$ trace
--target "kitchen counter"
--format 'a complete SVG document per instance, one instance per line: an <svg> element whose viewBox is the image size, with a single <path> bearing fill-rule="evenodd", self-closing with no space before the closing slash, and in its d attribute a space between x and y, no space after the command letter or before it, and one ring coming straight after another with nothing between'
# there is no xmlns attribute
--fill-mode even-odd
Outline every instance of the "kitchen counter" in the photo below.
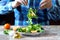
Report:
<svg viewBox="0 0 60 40"><path fill-rule="evenodd" d="M0 40L60 40L60 26L43 26L44 30L45 28L45 33L41 34L42 35L32 36L22 36L22 38L20 39L14 39L11 37L7 35L5 35L2 33L3 29L4 31L3 26L0 26ZM13 26L12 25L12 27L13 27Z"/></svg>

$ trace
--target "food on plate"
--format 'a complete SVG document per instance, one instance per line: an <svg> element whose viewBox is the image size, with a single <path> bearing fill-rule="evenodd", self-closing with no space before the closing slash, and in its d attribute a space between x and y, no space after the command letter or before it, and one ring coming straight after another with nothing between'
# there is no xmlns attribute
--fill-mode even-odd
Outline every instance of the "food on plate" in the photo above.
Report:
<svg viewBox="0 0 60 40"><path fill-rule="evenodd" d="M15 35L14 33L13 38L19 38L17 39L21 38L21 36L19 32L15 32Z"/></svg>
<svg viewBox="0 0 60 40"><path fill-rule="evenodd" d="M37 30L32 30L31 33L37 33Z"/></svg>
<svg viewBox="0 0 60 40"><path fill-rule="evenodd" d="M10 25L11 24L7 23L4 25L4 29L10 29Z"/></svg>
<svg viewBox="0 0 60 40"><path fill-rule="evenodd" d="M21 26L20 28L17 29L18 32L21 32L22 30Z"/></svg>
<svg viewBox="0 0 60 40"><path fill-rule="evenodd" d="M26 30L26 28L22 28L22 32L25 32Z"/></svg>
<svg viewBox="0 0 60 40"><path fill-rule="evenodd" d="M30 25L29 25L23 28L24 27L17 28L17 31L20 32L31 33L35 32L33 33L38 32L44 32L44 30L40 24L32 24Z"/></svg>

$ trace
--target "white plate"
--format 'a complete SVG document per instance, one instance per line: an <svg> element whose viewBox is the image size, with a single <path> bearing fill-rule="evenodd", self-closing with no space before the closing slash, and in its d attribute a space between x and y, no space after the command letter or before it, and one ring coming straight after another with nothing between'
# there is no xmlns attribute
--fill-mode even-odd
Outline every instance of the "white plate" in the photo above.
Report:
<svg viewBox="0 0 60 40"><path fill-rule="evenodd" d="M41 35L45 33L45 31L41 33L40 32L34 33L28 33L20 32L21 35L31 35L32 36L37 35Z"/></svg>

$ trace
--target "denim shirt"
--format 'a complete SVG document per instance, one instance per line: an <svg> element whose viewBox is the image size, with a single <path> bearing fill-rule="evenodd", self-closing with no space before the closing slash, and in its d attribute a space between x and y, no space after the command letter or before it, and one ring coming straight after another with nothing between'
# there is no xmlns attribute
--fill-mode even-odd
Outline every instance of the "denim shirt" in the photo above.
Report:
<svg viewBox="0 0 60 40"><path fill-rule="evenodd" d="M4 15L5 14L12 11L14 11L15 14L15 25L28 25L29 22L27 22L28 21L27 14L28 13L28 10L31 6L32 8L36 8L38 10L37 15L38 15L38 19L34 19L32 21L35 24L38 23L42 25L49 25L49 21L50 19L53 19L53 20L60 19L60 16L59 15L60 12L58 11L58 15L55 9L54 9L56 7L57 9L60 10L60 9L58 9L59 7L57 8L56 6L57 6L55 2L55 0L52 1L53 6L51 7L51 9L47 9L46 15L43 10L40 9L38 9L39 7L41 5L39 4L41 2L41 0L39 0L37 1L37 0L34 0L34 2L33 2L33 6L30 5L30 0L28 0L28 5L26 6L25 5L20 5L21 6L21 11L18 11L17 8L12 8L12 5L11 4L12 4L12 1L11 0L2 0L0 1L0 14ZM59 18L57 18L57 15ZM55 5L56 5L56 6ZM55 10L55 11L54 11Z"/></svg>

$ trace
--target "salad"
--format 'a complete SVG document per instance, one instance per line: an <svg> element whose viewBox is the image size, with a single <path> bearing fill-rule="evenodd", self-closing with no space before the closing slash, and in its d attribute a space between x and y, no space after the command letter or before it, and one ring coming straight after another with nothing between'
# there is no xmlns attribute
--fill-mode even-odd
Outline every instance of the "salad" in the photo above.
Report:
<svg viewBox="0 0 60 40"><path fill-rule="evenodd" d="M40 26L42 25L36 24L32 24L25 27L23 27L17 28L18 33L19 32L30 33L42 32L44 32L44 29Z"/></svg>
<svg viewBox="0 0 60 40"><path fill-rule="evenodd" d="M30 8L27 15L29 23L30 24L25 27L16 27L12 29L10 29L10 25L9 24L5 24L4 28L7 30L4 30L5 35L6 34L10 34L8 33L13 30L18 32L31 33L38 33L36 32L40 33L44 32L44 30L40 24L33 24L32 22L32 18L36 18L37 20L38 16L36 14L37 10L36 12L36 9L34 9Z"/></svg>

